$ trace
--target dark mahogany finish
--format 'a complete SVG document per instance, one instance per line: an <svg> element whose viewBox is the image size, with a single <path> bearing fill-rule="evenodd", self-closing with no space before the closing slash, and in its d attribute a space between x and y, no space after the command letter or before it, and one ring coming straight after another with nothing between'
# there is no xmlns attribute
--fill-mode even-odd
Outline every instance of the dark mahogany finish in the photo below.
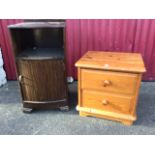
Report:
<svg viewBox="0 0 155 155"><path fill-rule="evenodd" d="M59 108L62 110L69 110L68 103L68 92L66 76L65 45L65 39L64 35L65 29L65 22L28 22L9 26L10 31L13 45L15 60L16 60L17 74L18 74L21 91L23 102L23 112L30 112L34 109L40 109Z"/></svg>

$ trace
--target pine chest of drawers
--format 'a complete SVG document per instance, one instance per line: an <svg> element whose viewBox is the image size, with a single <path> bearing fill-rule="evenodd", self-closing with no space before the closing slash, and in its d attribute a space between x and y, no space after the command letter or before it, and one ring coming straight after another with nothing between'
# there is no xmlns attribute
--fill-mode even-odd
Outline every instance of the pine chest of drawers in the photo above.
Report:
<svg viewBox="0 0 155 155"><path fill-rule="evenodd" d="M75 66L78 67L78 104L77 109L81 116L92 116L109 119L119 121L127 125L131 125L136 119L136 112L137 102L139 91L142 75L145 71L145 68L142 57L139 53L109 52L99 51L101 52L95 51L89 51L78 61L76 62Z"/></svg>

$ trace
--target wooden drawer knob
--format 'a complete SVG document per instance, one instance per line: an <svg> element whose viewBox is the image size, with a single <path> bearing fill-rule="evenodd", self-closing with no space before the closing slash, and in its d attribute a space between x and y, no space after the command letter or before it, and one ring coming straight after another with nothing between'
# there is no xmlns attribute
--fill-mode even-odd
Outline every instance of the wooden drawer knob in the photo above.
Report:
<svg viewBox="0 0 155 155"><path fill-rule="evenodd" d="M111 82L108 80L104 80L103 85L104 87L109 86Z"/></svg>
<svg viewBox="0 0 155 155"><path fill-rule="evenodd" d="M106 105L110 103L108 101L104 99L102 102L103 105Z"/></svg>

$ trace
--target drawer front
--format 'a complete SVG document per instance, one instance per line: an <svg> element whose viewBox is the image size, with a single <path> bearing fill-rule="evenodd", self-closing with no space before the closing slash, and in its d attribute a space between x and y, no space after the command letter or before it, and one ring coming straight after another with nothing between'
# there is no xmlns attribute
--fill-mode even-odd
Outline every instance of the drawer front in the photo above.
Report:
<svg viewBox="0 0 155 155"><path fill-rule="evenodd" d="M108 71L93 70L87 69L82 69L81 72L81 88L84 89L90 89L102 91L102 90L106 92L120 93L129 94L134 94L136 88L136 84L138 77L137 79L137 74L127 73L114 72Z"/></svg>
<svg viewBox="0 0 155 155"><path fill-rule="evenodd" d="M86 90L82 90L82 106L85 107L97 109L110 111L122 113L130 113L130 109L132 102L133 97L132 96L122 95L111 94L109 93L105 93L94 91Z"/></svg>

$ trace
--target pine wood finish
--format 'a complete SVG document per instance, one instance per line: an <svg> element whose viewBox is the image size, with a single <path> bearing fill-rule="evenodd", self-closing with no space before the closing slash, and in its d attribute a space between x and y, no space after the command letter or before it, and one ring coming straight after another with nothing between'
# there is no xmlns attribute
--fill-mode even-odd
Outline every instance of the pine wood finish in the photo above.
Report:
<svg viewBox="0 0 155 155"><path fill-rule="evenodd" d="M141 55L137 53L114 52L94 51L89 51L78 61L76 62L75 66L78 67L78 104L77 109L81 116L93 116L101 118L111 119L112 120L119 121L126 125L132 125L133 121L136 121L137 118L136 113L137 102L139 91L141 81L142 73L146 71Z"/></svg>
<svg viewBox="0 0 155 155"><path fill-rule="evenodd" d="M17 71L23 102L23 112L30 112L34 109L43 109L60 108L60 110L69 110L68 101L68 93L66 73L65 46L65 22L29 22L27 23L22 23L9 26L10 31L12 39L13 46L16 65Z"/></svg>

